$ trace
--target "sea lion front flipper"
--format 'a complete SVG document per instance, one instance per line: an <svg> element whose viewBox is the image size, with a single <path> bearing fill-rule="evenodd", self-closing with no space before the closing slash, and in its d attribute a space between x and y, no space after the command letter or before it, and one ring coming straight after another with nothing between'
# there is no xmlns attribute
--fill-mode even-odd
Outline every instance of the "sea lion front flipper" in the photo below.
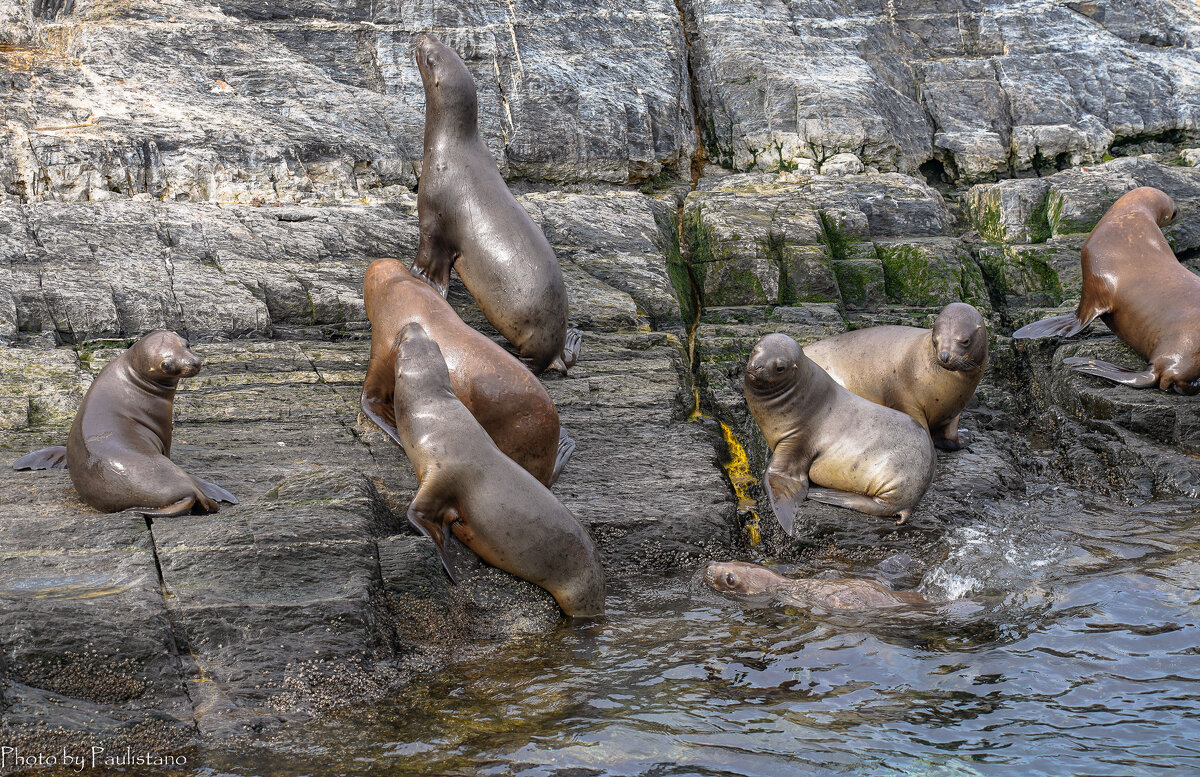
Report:
<svg viewBox="0 0 1200 777"><path fill-rule="evenodd" d="M61 445L48 447L27 454L13 463L12 468L16 470L41 470L68 469L67 452L66 447Z"/></svg>
<svg viewBox="0 0 1200 777"><path fill-rule="evenodd" d="M1152 368L1140 372L1109 363L1083 357L1068 357L1063 360L1063 364L1079 372L1107 379L1118 383L1136 388L1149 388L1158 385L1158 377Z"/></svg>
<svg viewBox="0 0 1200 777"><path fill-rule="evenodd" d="M427 480L419 489L408 509L407 514L408 521L423 535L434 541L444 568L453 584L457 584L458 580L445 545L445 527L461 518L456 509L437 496Z"/></svg>
<svg viewBox="0 0 1200 777"><path fill-rule="evenodd" d="M365 384L360 400L360 405L363 412L366 416L398 444L402 444L394 421L394 408L390 401L386 402L371 395L368 388Z"/></svg>
<svg viewBox="0 0 1200 777"><path fill-rule="evenodd" d="M215 502L223 501L235 505L240 501L229 491L218 485L193 475L190 476L197 486L207 497Z"/></svg>
<svg viewBox="0 0 1200 777"><path fill-rule="evenodd" d="M420 231L418 251L410 272L433 287L443 298L447 297L450 280L450 271L457 256L455 252L430 234L422 227Z"/></svg>
<svg viewBox="0 0 1200 777"><path fill-rule="evenodd" d="M1027 325L1015 331L1012 336L1018 339L1033 339L1057 336L1069 337L1079 333L1104 311L1094 313L1083 320L1073 313L1056 316L1041 320Z"/></svg>
<svg viewBox="0 0 1200 777"><path fill-rule="evenodd" d="M778 445L768 465L765 478L767 492L772 509L785 533L789 536L793 536L795 520L799 505L806 497L809 490L808 468L811 461L810 457L800 458L784 440Z"/></svg>
<svg viewBox="0 0 1200 777"><path fill-rule="evenodd" d="M570 459L576 447L575 441L564 430L560 428L560 432L556 457L550 480L551 485L557 481Z"/></svg>
<svg viewBox="0 0 1200 777"><path fill-rule="evenodd" d="M929 430L934 445L938 450L947 451L956 451L968 448L969 442L966 431L959 428L961 413L948 421L939 428L933 428Z"/></svg>

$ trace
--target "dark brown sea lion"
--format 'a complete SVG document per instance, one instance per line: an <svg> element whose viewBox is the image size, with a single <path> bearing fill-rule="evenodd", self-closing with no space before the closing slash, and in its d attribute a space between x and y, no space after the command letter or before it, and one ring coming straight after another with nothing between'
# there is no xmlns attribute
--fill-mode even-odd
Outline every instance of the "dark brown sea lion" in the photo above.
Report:
<svg viewBox="0 0 1200 777"><path fill-rule="evenodd" d="M604 613L605 577L598 552L588 532L545 486L501 451L453 392L447 368L437 343L415 322L402 327L396 342L394 403L399 439L417 474L419 488L407 512L408 521L436 543L448 573L455 578L446 549L444 532L447 528L485 562L544 588L553 595L565 615L594 618Z"/></svg>
<svg viewBox="0 0 1200 777"><path fill-rule="evenodd" d="M920 606L932 604L928 598L918 593L895 591L870 581L859 579L803 579L786 577L760 565L736 561L719 562L713 561L706 566L704 573L705 580L714 590L748 596L769 595L789 603L835 610L861 610Z"/></svg>
<svg viewBox="0 0 1200 777"><path fill-rule="evenodd" d="M869 402L841 387L806 356L796 340L776 332L763 337L754 347L747 365L744 386L748 406L773 454L767 468L765 487L773 509L784 530L791 536L799 503L807 498L879 516L899 516L898 524L904 524L933 478L935 459L930 437L915 420L896 410Z"/></svg>
<svg viewBox="0 0 1200 777"><path fill-rule="evenodd" d="M477 129L477 91L472 77L458 54L430 34L416 39L416 61L423 80L426 102L424 157L418 192L419 246L412 273L428 281L445 297L453 266L490 323L514 345L535 375L551 367L565 372L577 360L581 334L567 328L568 302L558 261L543 233L509 191Z"/></svg>
<svg viewBox="0 0 1200 777"><path fill-rule="evenodd" d="M66 467L82 500L105 513L132 509L150 517L217 512L219 500L235 504L239 501L224 488L187 473L169 459L173 425L173 400L179 379L196 375L203 362L177 333L164 331L151 332L102 369L89 388L76 415L66 446L55 446L31 453L14 463L14 469L50 469Z"/></svg>
<svg viewBox="0 0 1200 777"><path fill-rule="evenodd" d="M443 298L394 259L378 259L369 266L364 277L364 302L372 327L371 351L361 401L362 408L366 415L399 443L393 407L395 380L395 336L407 323L418 322L440 346L455 394L481 424L499 448L547 487L556 481L576 445L571 438L560 433L559 418L551 397L537 378L506 350L465 323Z"/></svg>
<svg viewBox="0 0 1200 777"><path fill-rule="evenodd" d="M957 301L943 308L931 329L902 326L879 326L847 332L803 347L804 353L840 385L861 397L907 414L929 431L936 447L945 450L957 450L962 447L959 432L961 412L973 395L986 367L988 351L988 337L984 319L974 307Z"/></svg>
<svg viewBox="0 0 1200 777"><path fill-rule="evenodd" d="M1012 334L1016 339L1076 335L1098 317L1124 342L1150 363L1142 372L1083 357L1066 358L1063 363L1082 372L1136 388L1158 387L1190 396L1200 392L1200 278L1179 263L1160 229L1176 220L1178 213L1169 195L1151 187L1139 187L1118 198L1092 231L1080 252L1083 278L1080 302L1075 313L1052 317L1027 325Z"/></svg>

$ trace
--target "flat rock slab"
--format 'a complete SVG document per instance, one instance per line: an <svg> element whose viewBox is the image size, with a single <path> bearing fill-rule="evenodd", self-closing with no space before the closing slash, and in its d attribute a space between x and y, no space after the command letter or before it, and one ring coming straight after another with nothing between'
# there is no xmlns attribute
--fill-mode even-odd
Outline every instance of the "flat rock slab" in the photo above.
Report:
<svg viewBox="0 0 1200 777"><path fill-rule="evenodd" d="M175 462L232 490L242 501L213 515L159 520L96 513L77 499L66 472L0 472L0 597L10 604L3 611L4 732L16 742L77 742L84 731L113 743L167 726L176 738L217 737L265 728L380 694L464 651L485 650L489 641L544 631L558 621L557 607L543 590L483 565L461 546L455 549L464 583L450 587L429 541L410 532L402 516L417 484L401 449L358 413L369 343L365 341L245 341L194 345L207 362L200 376L182 382L176 399ZM734 502L722 478L714 430L686 420L691 403L682 344L672 333L585 333L582 358L569 377L545 380L577 449L555 493L596 536L611 580L630 570L677 568L729 553L734 537ZM24 366L0 373L5 393L19 394L35 373L46 407L70 406L93 374L121 348L0 348L0 364ZM67 415L33 428L16 417L0 435L0 457L7 459L65 437Z"/></svg>

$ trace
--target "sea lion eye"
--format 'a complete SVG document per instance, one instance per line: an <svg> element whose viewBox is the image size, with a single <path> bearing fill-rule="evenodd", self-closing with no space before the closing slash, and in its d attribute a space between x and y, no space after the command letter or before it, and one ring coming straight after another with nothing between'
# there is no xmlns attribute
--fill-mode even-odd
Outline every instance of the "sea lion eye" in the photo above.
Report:
<svg viewBox="0 0 1200 777"><path fill-rule="evenodd" d="M727 585L732 586L736 585L736 577L733 572L726 573L726 581Z"/></svg>
<svg viewBox="0 0 1200 777"><path fill-rule="evenodd" d="M969 345L971 341L971 337L967 337L959 340L960 344L965 345Z"/></svg>

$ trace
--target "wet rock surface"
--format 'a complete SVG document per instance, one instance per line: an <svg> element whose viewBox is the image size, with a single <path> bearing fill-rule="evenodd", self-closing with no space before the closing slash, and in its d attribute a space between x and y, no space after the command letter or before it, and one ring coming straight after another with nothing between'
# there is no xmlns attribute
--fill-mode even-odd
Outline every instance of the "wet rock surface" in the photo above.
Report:
<svg viewBox="0 0 1200 777"><path fill-rule="evenodd" d="M896 587L912 587L946 552L945 537L985 515L1003 515L1052 480L1135 501L1200 493L1196 399L1128 389L1064 369L1061 358L1080 354L1140 366L1098 323L1076 341L1013 345L1012 328L1072 308L1079 294L1078 252L1089 230L1120 194L1144 184L1174 196L1181 219L1166 232L1183 263L1200 270L1200 168L1193 167L1200 123L1200 14L1178 2L876 5L653 3L636 11L604 1L555 9L528 2L421 7L352 2L0 2L0 460L61 441L92 376L135 337L155 327L180 330L208 362L177 394L174 460L242 498L216 515L156 521L96 514L76 497L66 472L0 474L0 740L48 750L85 740L164 747L269 729L390 693L450 661L556 628L558 612L544 591L484 565L460 546L452 551L464 583L450 587L429 542L409 530L403 516L416 484L403 452L357 410L369 339L361 298L361 273L375 257L413 257L424 101L408 41L431 28L462 53L479 86L481 132L499 167L559 255L584 353L569 377L543 379L578 449L554 492L596 536L611 581L687 572L707 558L751 555L850 575L868 565ZM757 484L768 454L741 396L748 350L766 332L784 331L804 344L864 325L929 325L943 304L961 300L981 308L992 332L991 366L963 420L970 449L938 456L937 477L908 527L807 501L794 539L782 536ZM457 284L450 299L468 322L496 336Z"/></svg>

